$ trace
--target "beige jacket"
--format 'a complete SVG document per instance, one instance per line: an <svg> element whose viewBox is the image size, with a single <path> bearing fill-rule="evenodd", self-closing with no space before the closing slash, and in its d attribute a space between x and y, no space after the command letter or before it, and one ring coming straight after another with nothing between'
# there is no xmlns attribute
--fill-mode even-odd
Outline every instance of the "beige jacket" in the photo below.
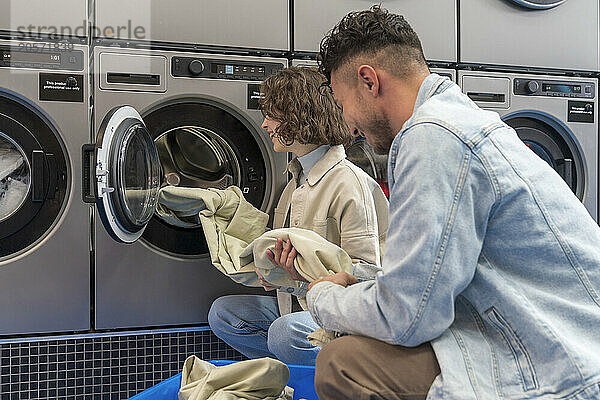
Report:
<svg viewBox="0 0 600 400"><path fill-rule="evenodd" d="M280 228L284 226L287 212L290 207L289 227L300 228L311 230L345 250L350 256L353 262L363 262L380 265L388 223L388 201L379 185L361 169L347 160L343 146L332 146L310 171L305 182L296 187L297 178L301 170L300 162L295 158L289 163L286 172L291 172L293 178L285 188L274 212L273 228Z"/></svg>
<svg viewBox="0 0 600 400"><path fill-rule="evenodd" d="M332 243L338 245L350 255L353 263L363 262L380 266L388 224L388 201L380 187L367 173L346 159L345 151L342 145L332 147L311 169L305 181L298 186L297 180L302 168L296 157L289 163L285 173L290 172L293 177L284 189L274 213L273 228L282 228L286 223L286 217L289 211L289 227L312 230ZM291 312L291 296L282 288L277 294L279 309L282 315ZM300 305L306 310L305 298L299 298Z"/></svg>

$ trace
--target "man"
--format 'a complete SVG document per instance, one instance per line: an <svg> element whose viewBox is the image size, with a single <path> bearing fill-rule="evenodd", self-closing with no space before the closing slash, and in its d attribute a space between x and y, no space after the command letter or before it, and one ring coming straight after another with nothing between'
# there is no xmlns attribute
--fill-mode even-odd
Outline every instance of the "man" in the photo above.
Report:
<svg viewBox="0 0 600 400"><path fill-rule="evenodd" d="M323 40L320 51L320 69L328 79L338 105L343 108L344 118L354 132L363 132L368 142L381 152L389 150L390 220L382 268L375 280L360 283L344 272L313 282L306 296L314 320L325 329L351 333L324 346L317 358L316 387L320 399L463 399L600 399L600 228L558 174L524 145L515 133L495 113L481 110L450 81L428 71L418 36L404 19L375 6L367 11L349 13Z"/></svg>

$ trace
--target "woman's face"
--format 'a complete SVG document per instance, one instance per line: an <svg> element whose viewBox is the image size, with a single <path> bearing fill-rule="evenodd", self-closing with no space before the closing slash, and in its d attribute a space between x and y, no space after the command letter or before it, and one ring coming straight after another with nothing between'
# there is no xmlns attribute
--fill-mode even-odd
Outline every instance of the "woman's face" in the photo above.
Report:
<svg viewBox="0 0 600 400"><path fill-rule="evenodd" d="M291 151L288 146L287 146L280 141L277 136L276 131L280 124L279 122L267 116L265 116L264 120L261 126L267 132L271 139L273 143L274 151L279 152L287 152Z"/></svg>

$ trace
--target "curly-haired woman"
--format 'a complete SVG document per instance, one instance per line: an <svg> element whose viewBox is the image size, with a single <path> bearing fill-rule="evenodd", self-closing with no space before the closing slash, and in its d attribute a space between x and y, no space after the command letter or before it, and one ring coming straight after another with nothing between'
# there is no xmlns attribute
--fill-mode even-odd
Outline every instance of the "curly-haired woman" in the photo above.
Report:
<svg viewBox="0 0 600 400"><path fill-rule="evenodd" d="M265 118L262 126L271 137L275 152L289 152L295 155L286 170L294 176L284 190L275 211L273 227L295 227L313 230L329 241L343 248L358 265L379 265L387 226L388 202L379 185L361 169L347 160L344 147L352 141L352 136L331 93L324 84L325 78L314 67L290 67L282 70L266 79L261 86L262 94L261 107ZM307 310L290 313L292 300L281 290L277 296L235 295L221 297L214 302L209 313L209 322L214 334L249 358L274 357L291 364L313 365L320 347L312 345L306 337L318 327ZM293 260L295 253L290 244L280 240L269 257L274 264L285 269L299 281L304 280L295 271L289 260ZM302 302L308 283L300 283L294 292ZM266 291L278 289L262 281Z"/></svg>

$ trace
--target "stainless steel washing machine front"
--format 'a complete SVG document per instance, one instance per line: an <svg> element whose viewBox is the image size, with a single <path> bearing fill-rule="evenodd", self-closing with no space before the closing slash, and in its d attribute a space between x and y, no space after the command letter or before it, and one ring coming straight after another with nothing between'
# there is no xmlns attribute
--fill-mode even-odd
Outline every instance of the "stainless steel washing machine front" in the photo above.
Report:
<svg viewBox="0 0 600 400"><path fill-rule="evenodd" d="M89 137L88 47L66 43L50 50L38 46L41 42L0 41L0 175L0 322L0 335L6 335L85 330L90 329L90 275L89 260L90 254L89 231L90 207L81 199L81 146L87 142Z"/></svg>
<svg viewBox="0 0 600 400"><path fill-rule="evenodd" d="M29 39L48 38L55 39L79 37L83 38L87 36L88 30L88 11L87 0L30 0L26 1L14 0L3 0L0 4L0 35L11 36L20 40Z"/></svg>
<svg viewBox="0 0 600 400"><path fill-rule="evenodd" d="M161 183L191 187L211 187L222 188L234 184L241 188L247 200L258 208L271 213L286 181L287 154L274 153L268 135L260 128L263 117L258 107L259 85L265 77L287 65L287 60L261 57L219 56L208 54L95 47L95 133L101 135L109 125L115 132L131 128L118 121L134 121L141 146L151 152L147 137L153 143L160 162L159 179ZM248 293L250 289L234 283L211 266L206 241L201 227L183 228L172 225L152 214L146 224L138 224L137 228L116 213L104 219L103 207L98 207L95 236L95 327L110 328L194 324L206 322L208 309L215 298L225 294ZM149 205L154 184L152 178L140 186ZM157 173L149 167L154 155L141 160L150 177ZM121 222L107 228L99 221L114 218Z"/></svg>
<svg viewBox="0 0 600 400"><path fill-rule="evenodd" d="M497 112L508 125L514 128L519 136L531 150L551 165L583 203L593 218L598 222L598 83L598 79L556 76L486 72L459 71L458 80L463 92L482 108Z"/></svg>
<svg viewBox="0 0 600 400"><path fill-rule="evenodd" d="M403 15L417 33L421 41L426 58L432 61L457 62L457 6L455 0L405 0L399 1L385 0L380 2L382 6L391 12ZM350 11L354 11L368 9L374 2L362 0L331 0L325 1L311 0L294 1L293 16L293 23L294 37L293 50L297 52L317 52L321 41L325 34L334 27L336 23Z"/></svg>
<svg viewBox="0 0 600 400"><path fill-rule="evenodd" d="M600 71L600 7L598 1L577 0L460 0L460 62L509 66L546 68L587 71Z"/></svg>
<svg viewBox="0 0 600 400"><path fill-rule="evenodd" d="M131 41L147 41L193 45L276 50L289 50L289 1L265 0L257 1L235 0L222 1L204 0L170 2L161 0L96 0L95 7L96 22L94 36L105 39L123 39Z"/></svg>

